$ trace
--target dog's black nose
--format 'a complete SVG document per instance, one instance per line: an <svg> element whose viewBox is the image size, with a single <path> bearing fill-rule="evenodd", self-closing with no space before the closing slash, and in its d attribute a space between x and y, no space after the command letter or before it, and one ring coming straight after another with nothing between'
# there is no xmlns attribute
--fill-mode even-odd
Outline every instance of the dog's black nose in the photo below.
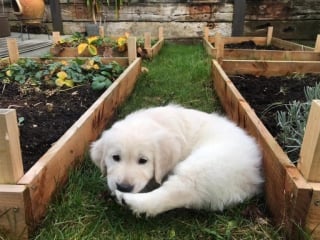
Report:
<svg viewBox="0 0 320 240"><path fill-rule="evenodd" d="M118 190L122 192L130 192L132 191L134 186L129 184L118 184L117 182L116 187L117 185L117 190Z"/></svg>

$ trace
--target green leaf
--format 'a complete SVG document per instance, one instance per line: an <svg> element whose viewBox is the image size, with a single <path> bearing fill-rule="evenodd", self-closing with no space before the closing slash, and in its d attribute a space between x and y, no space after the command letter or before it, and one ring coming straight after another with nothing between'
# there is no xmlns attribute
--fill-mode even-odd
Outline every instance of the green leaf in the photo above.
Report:
<svg viewBox="0 0 320 240"><path fill-rule="evenodd" d="M93 90L101 90L105 88L106 88L106 86L105 82L93 81L95 82L92 82L91 86Z"/></svg>
<svg viewBox="0 0 320 240"><path fill-rule="evenodd" d="M109 78L113 77L112 76L110 72L106 71L101 71L100 74L105 76Z"/></svg>

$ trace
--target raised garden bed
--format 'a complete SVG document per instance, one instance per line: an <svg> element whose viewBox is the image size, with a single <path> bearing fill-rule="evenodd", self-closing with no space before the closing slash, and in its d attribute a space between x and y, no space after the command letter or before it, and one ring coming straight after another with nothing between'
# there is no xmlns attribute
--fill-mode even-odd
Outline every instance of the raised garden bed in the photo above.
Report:
<svg viewBox="0 0 320 240"><path fill-rule="evenodd" d="M220 64L214 59L212 63L213 69L213 78L215 89L228 116L255 137L261 146L263 152L265 176L266 177L265 190L265 196L267 205L274 220L278 225L283 225L288 235L288 239L299 239L299 231L300 227L304 228L311 232L314 239L320 239L320 206L319 202L320 198L320 186L319 169L320 163L319 150L320 142L319 138L320 132L319 128L320 102L316 100L313 105L308 122L300 154L301 158L297 166L295 166L262 122L257 116L254 110L243 97L227 75L250 74L256 76L285 76L291 73L303 74L306 73L320 73L319 62L301 62L265 61L243 60L225 60Z"/></svg>
<svg viewBox="0 0 320 240"><path fill-rule="evenodd" d="M136 45L135 38L130 38L128 42L129 46L129 58L112 58L104 59L105 62L116 61L127 67L124 71L81 116L50 148L27 172L23 172L21 157L18 153L19 149L18 132L17 121L15 112L11 109L1 109L0 114L0 126L1 132L6 133L0 135L0 143L1 147L0 156L1 163L0 174L2 182L0 185L0 230L9 233L12 239L27 239L29 234L45 214L48 205L55 192L66 182L69 170L82 160L90 142L97 138L111 120L118 106L129 96L135 85L136 81L141 69L141 58L136 58ZM18 50L9 48L10 61L13 62L20 58L14 54ZM134 46L132 52L130 46Z"/></svg>
<svg viewBox="0 0 320 240"><path fill-rule="evenodd" d="M51 54L56 57L78 57L80 56L85 57L89 57L95 55L107 57L123 57L127 56L126 43L127 37L123 36L117 37L113 36L109 38L104 36L103 31L98 41L93 42L92 44L87 44L93 46L97 52L93 53L86 48L80 55L78 52L78 46L70 46L67 42L61 43L60 32L53 32L54 45L50 50ZM152 38L149 32L145 33L143 38L137 40L137 55L144 58L151 58L157 55L161 49L163 45L164 41L163 32L163 28L160 26L159 31L158 38ZM88 38L84 38L86 39L85 43L88 43Z"/></svg>
<svg viewBox="0 0 320 240"><path fill-rule="evenodd" d="M222 37L219 33L214 36L208 36L208 28L205 28L205 31L203 40L203 44L208 54L220 61L220 59L227 59L270 60L297 61L320 61L320 35L318 36L315 48L313 48L277 38L272 36L273 28L269 27L266 37ZM241 45L246 48L245 49L241 49Z"/></svg>

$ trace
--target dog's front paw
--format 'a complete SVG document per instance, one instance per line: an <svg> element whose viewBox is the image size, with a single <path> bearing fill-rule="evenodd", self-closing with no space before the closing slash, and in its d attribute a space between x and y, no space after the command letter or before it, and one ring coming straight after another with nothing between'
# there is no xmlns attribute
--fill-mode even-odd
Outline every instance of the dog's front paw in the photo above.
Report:
<svg viewBox="0 0 320 240"><path fill-rule="evenodd" d="M116 189L115 194L117 202L121 205L127 205L125 200L124 198L124 194L126 193L121 192L117 190Z"/></svg>
<svg viewBox="0 0 320 240"><path fill-rule="evenodd" d="M117 201L120 205L124 205L131 209L134 214L138 216L142 214L146 214L146 216L153 216L157 214L154 211L153 203L150 204L143 193L124 193L117 190L116 191L115 193Z"/></svg>

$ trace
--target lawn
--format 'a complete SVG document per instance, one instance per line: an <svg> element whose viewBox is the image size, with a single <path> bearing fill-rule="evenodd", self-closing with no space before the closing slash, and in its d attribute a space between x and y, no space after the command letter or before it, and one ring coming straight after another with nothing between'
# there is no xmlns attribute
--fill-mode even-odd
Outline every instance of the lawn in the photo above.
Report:
<svg viewBox="0 0 320 240"><path fill-rule="evenodd" d="M124 207L118 205L106 192L106 183L100 177L99 171L90 161L87 155L82 165L71 171L67 186L60 191L49 207L47 215L32 238L37 240L44 239L89 239L181 239L283 239L281 229L274 228L267 217L263 196L259 196L233 208L220 212L200 211L181 209L170 211L153 218L137 217ZM172 102L209 112L221 110L219 102L214 94L211 77L210 58L206 55L201 43L197 43L188 45L171 43L166 42L159 55L151 61L144 61L143 65L147 68L148 72L142 74L132 95L118 111L117 119L122 118L129 113L137 109L144 107L164 105Z"/></svg>

